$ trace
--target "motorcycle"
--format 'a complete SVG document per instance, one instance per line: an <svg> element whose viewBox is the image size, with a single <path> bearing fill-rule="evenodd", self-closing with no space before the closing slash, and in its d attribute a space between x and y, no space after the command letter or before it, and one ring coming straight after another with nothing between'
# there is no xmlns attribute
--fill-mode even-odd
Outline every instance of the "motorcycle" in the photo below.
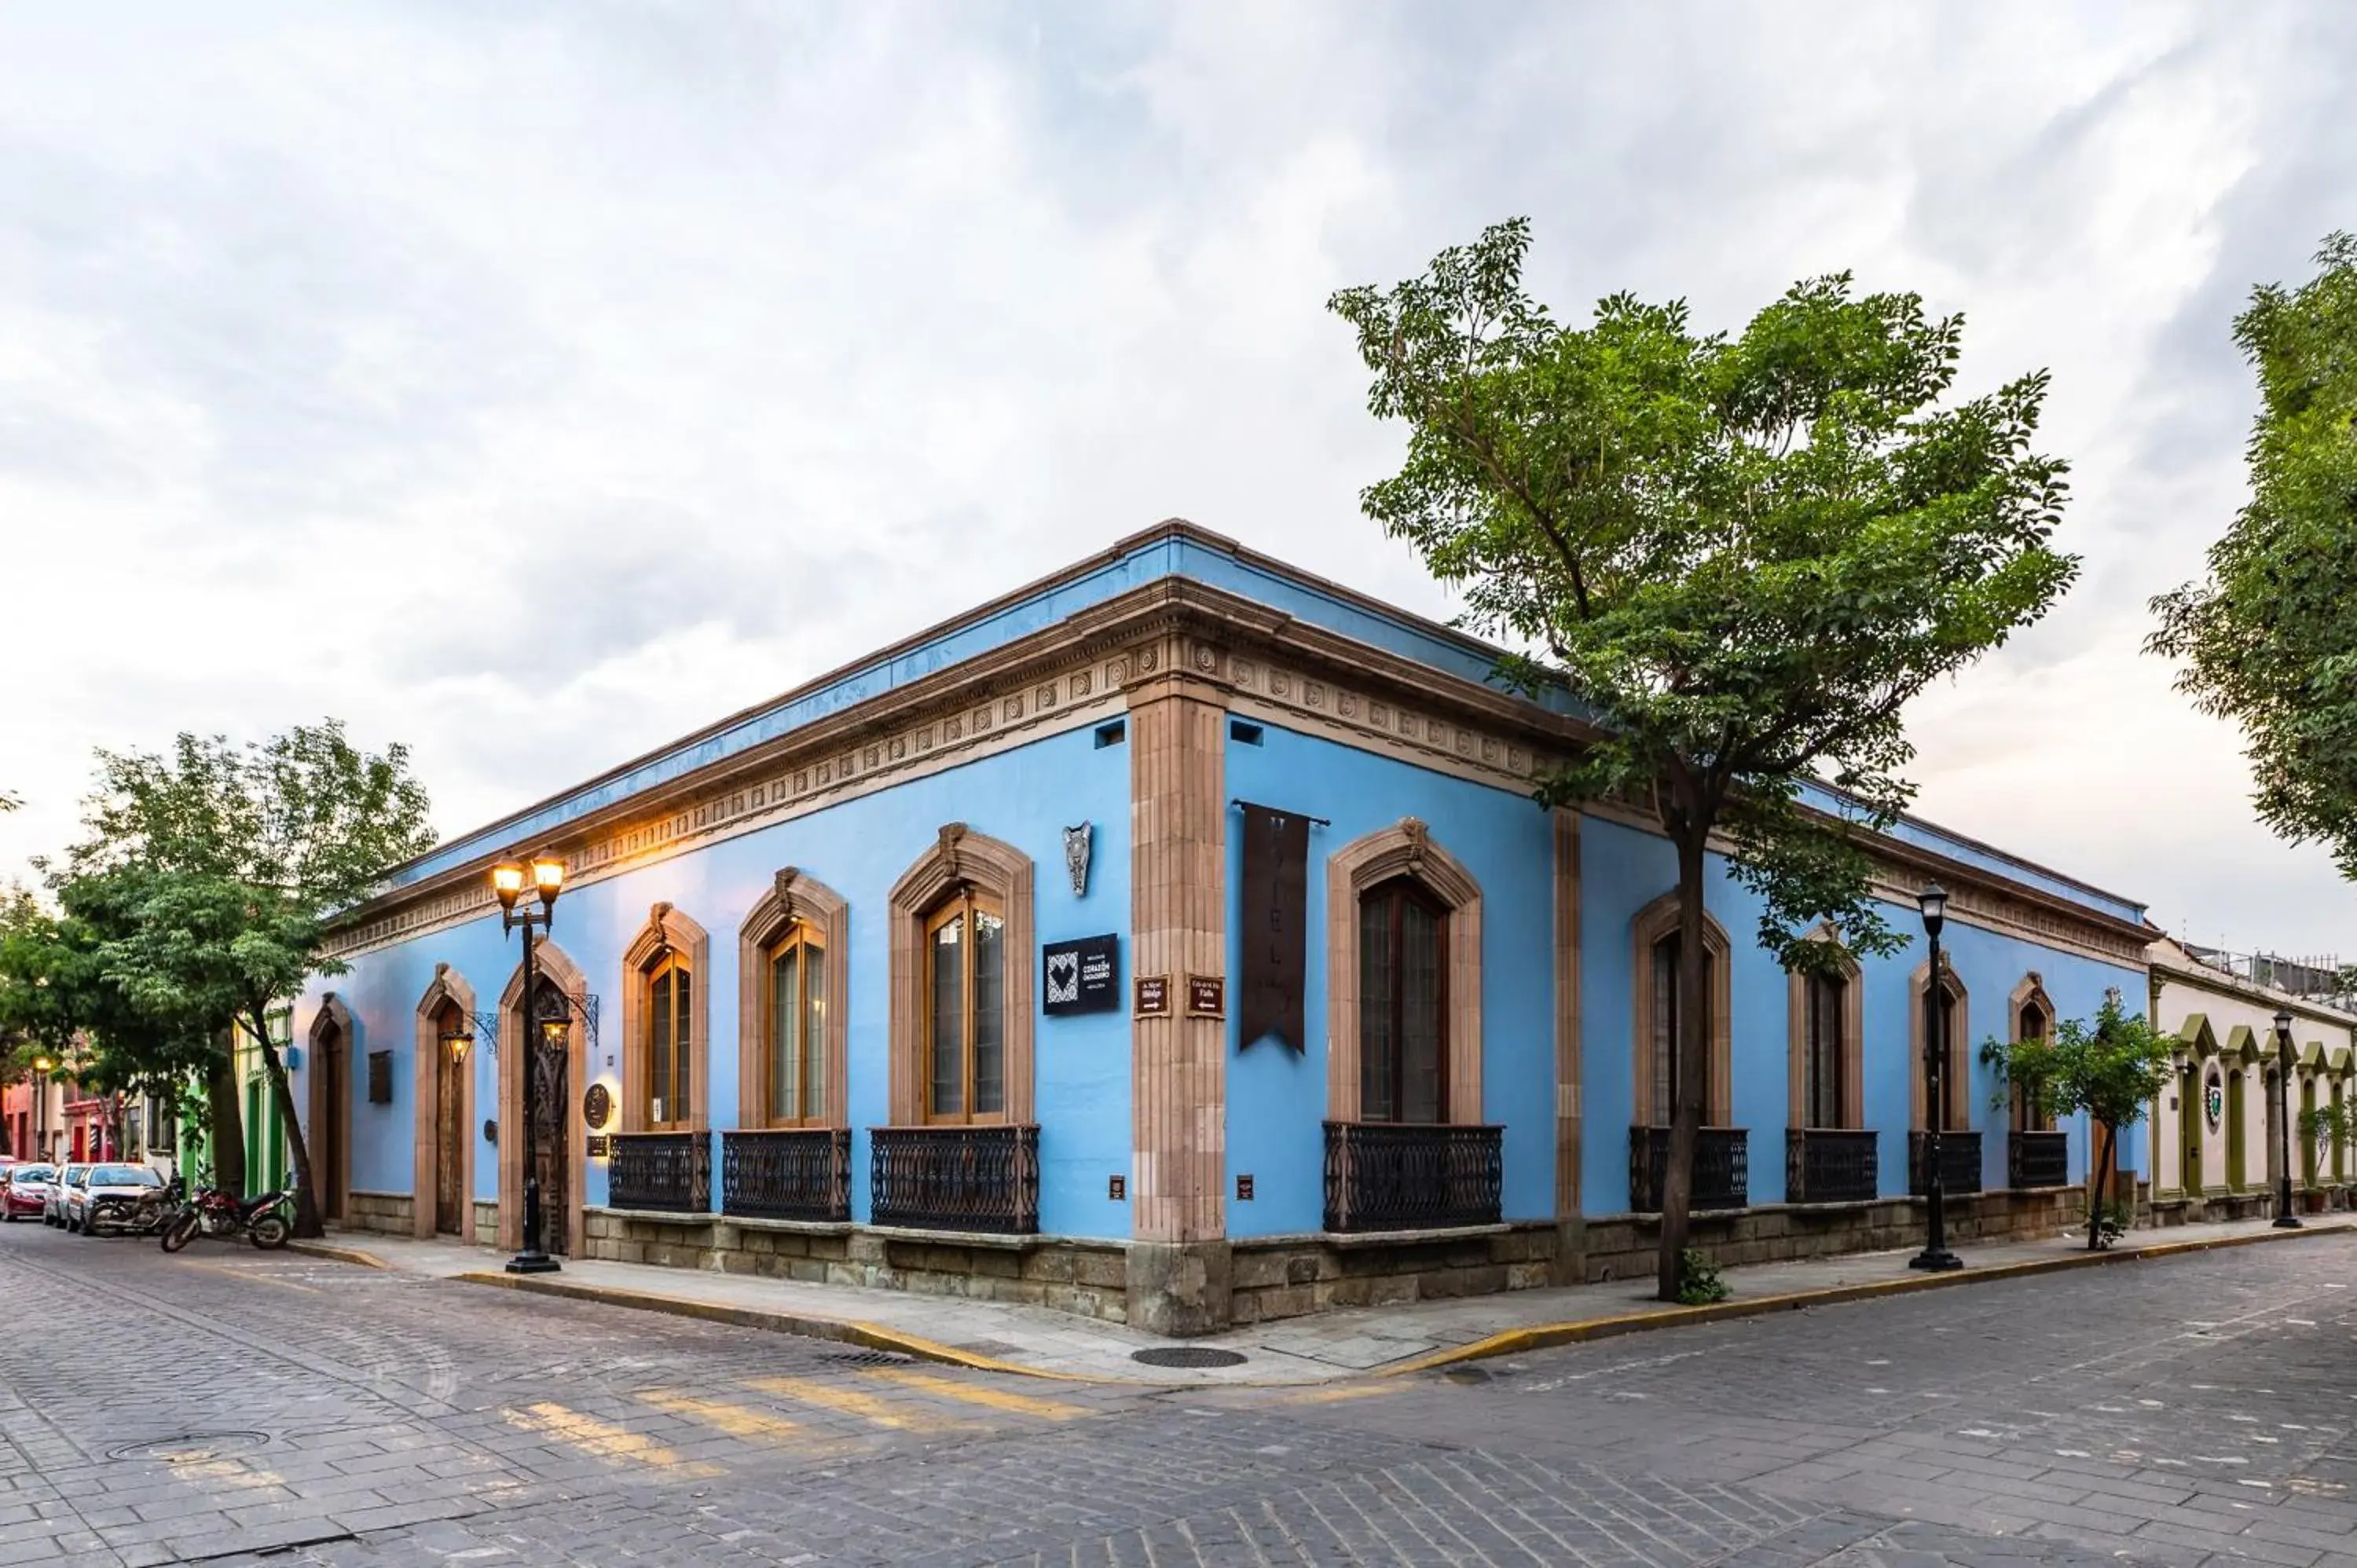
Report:
<svg viewBox="0 0 2357 1568"><path fill-rule="evenodd" d="M269 1191L251 1199L241 1199L216 1187L201 1187L162 1230L161 1245L166 1252L178 1252L200 1235L230 1240L243 1236L256 1247L266 1250L284 1247L292 1235L294 1197L290 1190Z"/></svg>

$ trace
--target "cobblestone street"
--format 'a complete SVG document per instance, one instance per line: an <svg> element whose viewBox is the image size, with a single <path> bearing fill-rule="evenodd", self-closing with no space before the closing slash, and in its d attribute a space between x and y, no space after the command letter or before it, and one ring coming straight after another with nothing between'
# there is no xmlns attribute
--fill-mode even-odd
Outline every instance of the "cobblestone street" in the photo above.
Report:
<svg viewBox="0 0 2357 1568"><path fill-rule="evenodd" d="M185 1256L17 1224L1 1231L0 1562L128 1564L268 1559L278 1563L2357 1563L2356 1243L2335 1236L1949 1290L1551 1350L1428 1375L1295 1389L1164 1391L986 1375L787 1337L276 1254L202 1246Z"/></svg>

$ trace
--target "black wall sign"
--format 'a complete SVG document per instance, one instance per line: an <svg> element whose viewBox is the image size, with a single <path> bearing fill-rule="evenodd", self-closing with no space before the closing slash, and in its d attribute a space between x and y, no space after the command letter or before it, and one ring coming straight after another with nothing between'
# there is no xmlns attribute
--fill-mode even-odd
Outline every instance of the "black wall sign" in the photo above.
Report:
<svg viewBox="0 0 2357 1568"><path fill-rule="evenodd" d="M1244 825L1241 918L1240 1042L1246 1047L1273 1036L1297 1051L1307 1050L1304 1013L1308 817L1243 802Z"/></svg>
<svg viewBox="0 0 2357 1568"><path fill-rule="evenodd" d="M1118 936L1114 933L1046 944L1042 950L1046 991L1045 1012L1052 1017L1117 1010L1119 1004Z"/></svg>

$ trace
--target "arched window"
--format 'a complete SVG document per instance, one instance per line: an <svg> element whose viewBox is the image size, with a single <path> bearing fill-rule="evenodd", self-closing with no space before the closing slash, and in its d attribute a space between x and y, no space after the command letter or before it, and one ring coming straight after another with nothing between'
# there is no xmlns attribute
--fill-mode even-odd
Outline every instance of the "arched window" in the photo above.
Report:
<svg viewBox="0 0 2357 1568"><path fill-rule="evenodd" d="M1846 977L1812 972L1804 980L1806 1046L1803 1098L1807 1127L1830 1129L1846 1126L1846 1108L1849 1101L1845 1028L1849 982Z"/></svg>
<svg viewBox="0 0 2357 1568"><path fill-rule="evenodd" d="M924 930L925 1056L926 1118L933 1122L980 1122L1003 1120L1006 1110L1006 950L1005 912L996 900L971 887L960 887L926 917Z"/></svg>
<svg viewBox="0 0 2357 1568"><path fill-rule="evenodd" d="M2051 1019L2041 1001L2033 999L2023 1002L2017 1010L2016 1041L2043 1040L2050 1034ZM2049 1126L2048 1120L2036 1112L2023 1086L2017 1082L2010 1090L2011 1127L2017 1131L2046 1131Z"/></svg>
<svg viewBox="0 0 2357 1568"><path fill-rule="evenodd" d="M1633 1075L1635 1123L1664 1127L1671 1123L1682 1085L1677 1045L1684 1011L1676 977L1683 950L1682 921L1675 893L1656 899L1632 918L1636 1025ZM1729 950L1723 929L1706 913L1702 1028L1706 1047L1707 1074L1700 1089L1704 1126L1729 1125L1732 1104Z"/></svg>
<svg viewBox="0 0 2357 1568"><path fill-rule="evenodd" d="M1964 1043L1970 1036L1968 993L1953 972L1943 965L1938 991L1944 995L1944 1006L1940 1005L1926 965L1915 973L1915 1015L1911 1025L1911 1125L1919 1131L1935 1126L1947 1131L1965 1131L1971 1128L1971 1087ZM1925 1066L1926 1043L1939 1041L1942 1069L1936 1091Z"/></svg>
<svg viewBox="0 0 2357 1568"><path fill-rule="evenodd" d="M826 991L826 952L819 933L804 922L795 921L767 952L768 996L765 1023L764 1110L768 1126L803 1125L822 1121L825 1114L827 1074Z"/></svg>
<svg viewBox="0 0 2357 1568"><path fill-rule="evenodd" d="M674 950L662 955L646 974L646 1013L644 1126L651 1131L674 1131L688 1125L692 1100L691 1068L693 1043L692 1004L694 979L684 955Z"/></svg>
<svg viewBox="0 0 2357 1568"><path fill-rule="evenodd" d="M1394 878L1361 895L1359 906L1360 940L1361 1115L1367 1122L1437 1123L1448 1122L1448 912L1433 895L1412 878Z"/></svg>

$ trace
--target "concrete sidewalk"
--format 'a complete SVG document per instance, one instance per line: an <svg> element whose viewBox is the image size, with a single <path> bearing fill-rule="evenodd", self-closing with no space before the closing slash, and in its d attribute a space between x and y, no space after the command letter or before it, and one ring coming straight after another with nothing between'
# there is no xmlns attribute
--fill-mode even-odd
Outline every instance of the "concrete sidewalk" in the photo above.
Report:
<svg viewBox="0 0 2357 1568"><path fill-rule="evenodd" d="M1679 1307L1652 1301L1648 1279L1338 1311L1242 1328L1185 1344L1237 1352L1243 1361L1222 1368L1175 1369L1139 1364L1133 1354L1175 1344L1135 1329L1020 1305L591 1260L567 1261L560 1273L522 1278L502 1273L504 1254L461 1244L346 1231L295 1249L367 1266L563 1295L872 1347L977 1369L1051 1378L1175 1386L1313 1383L1420 1370L1462 1361L1656 1328L2071 1268L2130 1262L2222 1247L2283 1241L2346 1246L2357 1231L2357 1216L2318 1216L2298 1230L2276 1230L2265 1220L2132 1232L2105 1253L2085 1252L2083 1235L1964 1248L1965 1270L1937 1275L1910 1270L1910 1249L1727 1270L1732 1299L1708 1307Z"/></svg>

